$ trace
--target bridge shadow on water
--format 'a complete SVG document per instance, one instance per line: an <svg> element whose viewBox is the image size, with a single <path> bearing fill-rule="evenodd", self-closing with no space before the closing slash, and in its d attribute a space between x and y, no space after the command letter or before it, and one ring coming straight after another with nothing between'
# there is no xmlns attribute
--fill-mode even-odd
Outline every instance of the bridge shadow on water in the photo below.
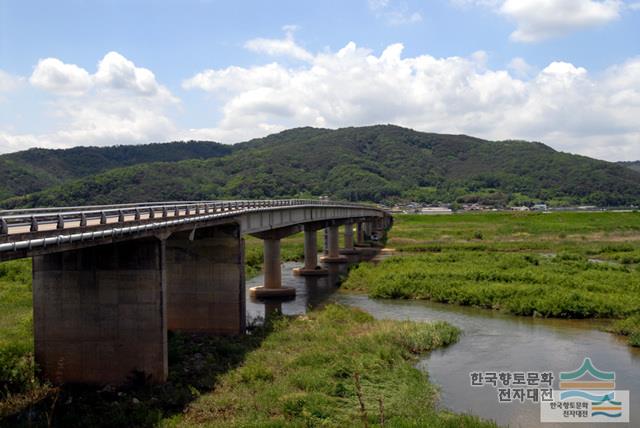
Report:
<svg viewBox="0 0 640 428"><path fill-rule="evenodd" d="M363 249L359 255L348 256L349 264L328 265L329 275L318 277L301 277L292 275L292 269L301 266L301 263L289 262L282 265L283 286L296 288L296 298L287 301L269 300L256 300L249 297L248 288L261 284L263 279L261 275L247 281L247 297L246 306L248 330L246 335L230 337L201 334L169 333L169 379L165 384L155 385L142 373L133 373L127 384L117 388L108 385L100 388L78 385L64 385L58 388L52 388L42 397L31 397L30 404L15 406L22 408L20 412L0 421L0 427L10 426L27 427L145 427L156 426L162 419L183 413L188 406L201 395L214 391L222 375L242 364L248 353L258 348L271 331L271 320L279 317L304 313L309 309L321 307L339 287L349 268L360 261L373 259L379 252L375 249Z"/></svg>

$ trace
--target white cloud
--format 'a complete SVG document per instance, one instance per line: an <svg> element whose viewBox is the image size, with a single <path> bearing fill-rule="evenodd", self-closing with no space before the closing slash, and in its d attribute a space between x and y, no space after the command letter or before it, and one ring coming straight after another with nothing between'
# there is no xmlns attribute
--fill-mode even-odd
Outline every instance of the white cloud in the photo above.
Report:
<svg viewBox="0 0 640 428"><path fill-rule="evenodd" d="M88 72L84 69L74 64L66 64L56 58L46 58L39 61L33 73L30 78L30 83L35 86L54 93L79 95L85 93L91 85L91 78Z"/></svg>
<svg viewBox="0 0 640 428"><path fill-rule="evenodd" d="M518 28L510 35L513 40L523 42L534 42L545 39L566 34L575 30L602 25L619 18L622 5L622 1L616 0L597 1L593 0L506 0L500 9L501 13L516 21Z"/></svg>
<svg viewBox="0 0 640 428"><path fill-rule="evenodd" d="M377 56L351 42L339 51L318 53L303 67L289 68L277 63L248 67L232 67L206 70L183 82L186 89L200 89L214 95L217 102L221 103L221 119L213 129L185 131L184 136L207 135L229 143L264 135L272 131L297 126L341 127L383 123L394 123L426 131L470 134L492 139L522 138L543 141L559 149L611 159L640 158L640 123L640 57L612 68L600 76L591 76L586 69L562 62L553 62L538 73L521 58L511 62L512 71L487 69L485 52L476 52L468 58L457 57L437 58L427 55L402 58L402 44L391 45Z"/></svg>
<svg viewBox="0 0 640 428"><path fill-rule="evenodd" d="M396 25L412 24L420 22L423 20L421 13L414 11L410 11L407 3L395 0L369 0L368 2L370 10L376 15L376 17L384 19L389 25L398 26Z"/></svg>
<svg viewBox="0 0 640 428"><path fill-rule="evenodd" d="M310 53L296 43L292 34L297 30L296 26L289 25L282 28L285 32L285 39L275 39L257 38L247 41L244 46L249 50L260 53L263 53L272 56L288 56L298 60L309 61L314 57Z"/></svg>
<svg viewBox="0 0 640 428"><path fill-rule="evenodd" d="M533 72L534 68L526 62L527 61L520 57L514 57L508 65L508 68L513 71L515 76L521 78L526 78L530 77L531 73Z"/></svg>
<svg viewBox="0 0 640 428"><path fill-rule="evenodd" d="M248 67L233 66L204 70L183 82L184 89L205 91L209 101L219 108L219 118L202 128L180 129L171 121L172 113L181 103L169 90L159 83L151 71L138 66L118 53L109 53L99 62L95 73L52 59L38 63L30 80L34 85L50 93L52 98L46 105L57 126L40 135L0 129L0 152L20 150L30 147L67 147L75 145L123 144L183 138L208 139L232 143L298 126L336 127L392 123L424 131L468 134L491 139L519 138L542 141L558 149L614 160L640 158L640 56L593 76L586 68L558 60L538 71L521 58L514 58L505 69L490 69L485 51L474 52L467 57L403 56L403 44L392 44L378 54L350 42L340 50L312 53L301 63L291 66L276 62ZM21 79L0 73L0 87L11 87Z"/></svg>
<svg viewBox="0 0 640 428"><path fill-rule="evenodd" d="M621 12L625 7L625 3L621 0L449 0L460 6L478 6L487 7L515 22L517 26L516 30L510 36L512 40L520 42L535 42L564 35L582 29L604 25L619 18ZM634 5L629 5L632 10Z"/></svg>
<svg viewBox="0 0 640 428"><path fill-rule="evenodd" d="M20 150L32 147L68 147L78 145L103 145L139 143L154 140L163 140L177 131L168 114L168 109L178 104L179 100L166 88L159 84L150 70L140 67L116 52L110 52L99 62L96 73L92 74L77 65L64 63L57 58L48 58L39 61L30 79L32 85L52 94L54 99L48 104L48 114L54 117L59 126L49 132L41 134L21 134L0 130L0 152Z"/></svg>
<svg viewBox="0 0 640 428"><path fill-rule="evenodd" d="M0 94L6 92L14 91L21 86L24 81L24 78L19 76L15 76L0 69Z"/></svg>
<svg viewBox="0 0 640 428"><path fill-rule="evenodd" d="M94 76L96 86L106 89L127 90L139 95L150 96L158 95L163 89L156 80L155 76L150 70L140 67L136 67L134 63L117 52L108 52L98 64L98 69ZM167 96L166 91L161 95Z"/></svg>

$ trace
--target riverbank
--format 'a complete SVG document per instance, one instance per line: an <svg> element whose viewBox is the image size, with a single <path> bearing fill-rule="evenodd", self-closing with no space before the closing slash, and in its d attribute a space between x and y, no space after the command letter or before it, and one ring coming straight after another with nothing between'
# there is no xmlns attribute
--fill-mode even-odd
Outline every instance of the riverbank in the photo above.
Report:
<svg viewBox="0 0 640 428"><path fill-rule="evenodd" d="M460 427L492 427L496 425L471 416L436 410L437 390L428 380L427 375L414 367L420 355L456 342L461 331L446 322L379 321L361 310L340 305L329 305L306 315L273 318L264 326L254 327L248 336L231 338L196 335L170 335L170 379L165 385L147 385L142 377L118 389L69 386L49 389L47 394L30 403L23 400L21 413L3 419L2 426L242 426L337 426L409 426Z"/></svg>
<svg viewBox="0 0 640 428"><path fill-rule="evenodd" d="M458 427L495 426L481 421L474 417L435 411L436 391L425 375L413 367L419 355L457 341L459 330L444 322L424 323L374 320L372 316L360 310L337 305L330 305L319 311L314 311L304 316L280 319L274 325L273 331L256 351L249 355L241 367L224 375L214 393L204 395L191 405L185 414L176 417L170 422L172 426L366 426L443 426Z"/></svg>
<svg viewBox="0 0 640 428"><path fill-rule="evenodd" d="M365 292L372 298L419 299L498 310L517 315L566 318L597 318L618 320L609 327L612 332L629 336L629 344L638 346L640 342L640 213L584 213L518 214L490 213L439 217L410 215L397 217L387 245L394 248L404 256L390 258L375 265L362 264L351 272L343 286L345 290Z"/></svg>

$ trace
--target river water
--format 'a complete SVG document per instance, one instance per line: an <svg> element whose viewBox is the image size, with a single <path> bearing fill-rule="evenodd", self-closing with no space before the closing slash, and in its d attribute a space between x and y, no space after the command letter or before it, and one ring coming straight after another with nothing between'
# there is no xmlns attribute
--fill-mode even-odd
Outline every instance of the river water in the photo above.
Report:
<svg viewBox="0 0 640 428"><path fill-rule="evenodd" d="M316 307L328 302L337 302L361 308L377 318L422 321L444 320L463 329L463 335L457 343L446 348L436 350L418 362L417 368L428 372L432 382L440 387L440 406L456 412L468 412L509 427L553 427L553 424L540 424L540 406L533 403L499 403L496 389L490 386L474 387L470 386L470 372L505 371L517 372L552 371L556 376L561 371L572 371L578 368L585 357L590 357L598 369L616 372L616 390L630 390L631 426L640 427L640 350L630 347L618 337L598 330L598 325L590 321L538 319L512 316L493 311L420 301L375 300L363 295L338 292L340 279L346 275L346 266L332 266L328 277L313 278L295 277L290 271L300 263L285 263L282 268L283 284L297 289L296 300L278 303L264 303L247 298L247 313L250 321L263 318L274 310L290 315L304 313L309 307ZM263 283L260 275L247 282L247 288ZM595 424L577 424L576 426L599 426ZM606 427L612 424L599 424Z"/></svg>

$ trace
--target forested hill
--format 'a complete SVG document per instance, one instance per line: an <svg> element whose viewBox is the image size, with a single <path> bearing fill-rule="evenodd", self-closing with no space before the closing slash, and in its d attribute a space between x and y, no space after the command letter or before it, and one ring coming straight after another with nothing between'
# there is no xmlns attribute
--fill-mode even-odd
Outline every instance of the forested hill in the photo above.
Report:
<svg viewBox="0 0 640 428"><path fill-rule="evenodd" d="M632 161L630 162L618 162L619 165L629 168L636 171L640 172L640 161Z"/></svg>
<svg viewBox="0 0 640 428"><path fill-rule="evenodd" d="M32 149L0 156L0 199L36 192L71 179L94 175L110 169L150 162L173 162L188 159L203 159L227 155L232 151L232 146L211 142L198 142L191 141L169 143L104 147L77 147L64 150Z"/></svg>
<svg viewBox="0 0 640 428"><path fill-rule="evenodd" d="M236 145L226 156L170 162L145 163L106 171L70 181L27 196L2 201L4 207L131 202L149 200L298 197L327 195L337 198L361 201L383 201L410 200L426 202L480 202L498 205L532 203L542 201L555 205L588 204L614 206L640 203L640 173L616 164L559 152L543 144L520 141L489 141L466 136L424 133L389 125L332 130L309 128L294 129Z"/></svg>

